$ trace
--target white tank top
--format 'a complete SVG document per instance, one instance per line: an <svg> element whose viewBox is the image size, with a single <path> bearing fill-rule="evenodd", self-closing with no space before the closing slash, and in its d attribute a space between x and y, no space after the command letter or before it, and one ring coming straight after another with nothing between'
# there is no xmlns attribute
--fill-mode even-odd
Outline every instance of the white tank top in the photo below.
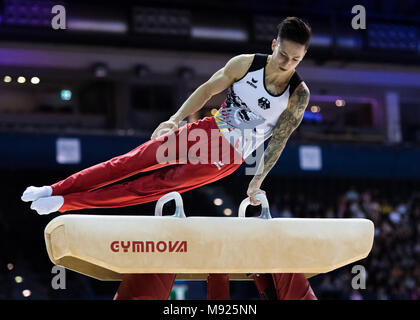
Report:
<svg viewBox="0 0 420 320"><path fill-rule="evenodd" d="M284 91L278 95L273 95L266 89L265 82L265 68L267 61L268 55L264 54L255 54L253 62L244 77L233 83L228 90L227 98L214 117L219 129L241 155L245 159L265 141L270 138L280 115L287 107L289 98L298 85L303 81L295 70Z"/></svg>

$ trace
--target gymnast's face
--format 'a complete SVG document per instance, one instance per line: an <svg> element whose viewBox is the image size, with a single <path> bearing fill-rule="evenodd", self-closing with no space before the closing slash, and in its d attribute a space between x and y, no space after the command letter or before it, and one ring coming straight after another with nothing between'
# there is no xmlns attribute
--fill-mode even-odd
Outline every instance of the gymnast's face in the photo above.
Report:
<svg viewBox="0 0 420 320"><path fill-rule="evenodd" d="M272 44L272 48L273 52L272 57L272 61L277 69L281 72L286 72L295 69L300 62L305 56L306 52L305 46L296 42L286 39L278 41L275 39L273 39Z"/></svg>

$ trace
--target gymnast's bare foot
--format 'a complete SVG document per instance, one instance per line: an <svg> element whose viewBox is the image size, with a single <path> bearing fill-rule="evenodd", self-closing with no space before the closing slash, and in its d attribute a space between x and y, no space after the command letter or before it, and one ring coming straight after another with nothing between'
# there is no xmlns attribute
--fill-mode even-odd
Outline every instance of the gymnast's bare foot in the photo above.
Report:
<svg viewBox="0 0 420 320"><path fill-rule="evenodd" d="M45 186L41 187L29 186L24 192L21 198L22 201L26 202L38 200L39 198L48 197L52 195L52 188L49 186Z"/></svg>
<svg viewBox="0 0 420 320"><path fill-rule="evenodd" d="M54 212L58 211L62 206L64 202L64 200L63 196L52 196L48 197L40 198L32 203L30 208L33 210L36 210L39 215L45 215Z"/></svg>

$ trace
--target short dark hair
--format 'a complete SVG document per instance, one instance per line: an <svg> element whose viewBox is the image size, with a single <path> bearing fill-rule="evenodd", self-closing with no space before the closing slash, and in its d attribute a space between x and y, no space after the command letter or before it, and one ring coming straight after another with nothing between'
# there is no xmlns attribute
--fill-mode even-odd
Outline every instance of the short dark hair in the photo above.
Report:
<svg viewBox="0 0 420 320"><path fill-rule="evenodd" d="M312 32L311 28L308 23L304 22L302 19L295 17L287 17L277 26L278 32L277 39L285 39L296 42L305 46L305 50L309 48Z"/></svg>

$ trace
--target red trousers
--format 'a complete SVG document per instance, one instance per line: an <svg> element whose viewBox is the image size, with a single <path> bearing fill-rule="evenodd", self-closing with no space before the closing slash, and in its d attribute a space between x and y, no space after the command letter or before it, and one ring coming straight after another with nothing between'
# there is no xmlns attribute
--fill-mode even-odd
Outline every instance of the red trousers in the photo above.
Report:
<svg viewBox="0 0 420 320"><path fill-rule="evenodd" d="M309 283L304 274L285 273L283 274L262 274L253 276L257 288L262 300L316 300L317 299ZM174 274L126 274L124 277L114 298L116 300L168 300L176 275ZM209 274L207 281L207 300L230 300L229 274Z"/></svg>
<svg viewBox="0 0 420 320"><path fill-rule="evenodd" d="M165 136L165 139L151 140L141 145L129 152L83 170L72 175L67 178L52 185L52 195L61 195L64 199L64 203L59 212L90 208L109 208L130 206L154 201L166 194L173 191L181 193L210 183L220 179L232 173L240 166L243 161L241 157L219 131L213 117L208 117L193 123L190 123L177 130L171 137ZM156 169L160 169L135 180L100 188L139 173L150 171ZM167 152L166 163L157 160L157 156L165 146L172 137L172 150ZM206 148L207 157L202 151L193 152L201 138L197 137L199 133L206 133L205 141L201 141ZM203 163L198 163L199 157L203 157ZM188 140L187 135L192 133L193 133Z"/></svg>
<svg viewBox="0 0 420 320"><path fill-rule="evenodd" d="M262 274L253 276L256 285L260 295L263 300L270 300L274 299L283 300L317 300L317 299L309 283L304 274L298 273L277 273L273 274Z"/></svg>
<svg viewBox="0 0 420 320"><path fill-rule="evenodd" d="M130 206L155 201L167 193L174 191L181 193L211 183L233 173L244 161L219 131L214 118L207 117L194 123L190 123L175 131L173 135L166 136L162 139L150 140L127 153L83 170L72 175L67 178L52 185L52 195L61 195L64 199L64 203L59 212L90 208L108 208ZM124 276L114 299L168 299L176 276L175 274L129 274ZM279 299L309 299L315 297L305 277L299 273L290 275L273 275L274 284ZM208 278L207 294L209 299L229 299L229 277L225 274L210 274ZM135 180L109 186L108 185L138 173L151 171L159 169ZM262 297L264 291L270 284L265 276L258 279L254 279ZM165 145L176 145L175 152L169 151L163 153L167 162L163 163L156 157ZM199 141L204 142L207 153L195 149ZM197 159L201 159L203 163L196 163ZM200 133L207 133L201 137ZM189 133L193 133L189 139Z"/></svg>

